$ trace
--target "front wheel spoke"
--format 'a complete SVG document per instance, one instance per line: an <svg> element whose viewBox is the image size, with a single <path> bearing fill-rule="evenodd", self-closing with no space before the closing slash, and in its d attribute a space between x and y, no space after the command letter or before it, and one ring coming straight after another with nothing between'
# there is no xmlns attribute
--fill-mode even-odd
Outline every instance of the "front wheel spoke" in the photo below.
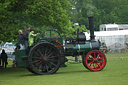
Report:
<svg viewBox="0 0 128 85"><path fill-rule="evenodd" d="M97 58L101 55L99 53L96 58Z"/></svg>
<svg viewBox="0 0 128 85"><path fill-rule="evenodd" d="M91 68L94 68L94 63L92 63Z"/></svg>
<svg viewBox="0 0 128 85"><path fill-rule="evenodd" d="M94 62L89 62L88 65L92 64Z"/></svg>
<svg viewBox="0 0 128 85"><path fill-rule="evenodd" d="M100 57L99 59L98 57L98 60L102 60L103 58L104 57Z"/></svg>
<svg viewBox="0 0 128 85"><path fill-rule="evenodd" d="M88 56L90 56L94 59L95 58L91 55Z"/></svg>
<svg viewBox="0 0 128 85"><path fill-rule="evenodd" d="M96 58L96 52L94 52L94 58Z"/></svg>
<svg viewBox="0 0 128 85"><path fill-rule="evenodd" d="M101 67L101 65L97 63L95 64L97 64L100 69Z"/></svg>
<svg viewBox="0 0 128 85"><path fill-rule="evenodd" d="M93 65L92 64L91 62L89 66Z"/></svg>
<svg viewBox="0 0 128 85"><path fill-rule="evenodd" d="M86 60L92 61L94 59L89 58Z"/></svg>
<svg viewBox="0 0 128 85"><path fill-rule="evenodd" d="M105 63L102 61L98 61L98 63Z"/></svg>
<svg viewBox="0 0 128 85"><path fill-rule="evenodd" d="M94 63L94 69L96 69L97 65L98 64Z"/></svg>

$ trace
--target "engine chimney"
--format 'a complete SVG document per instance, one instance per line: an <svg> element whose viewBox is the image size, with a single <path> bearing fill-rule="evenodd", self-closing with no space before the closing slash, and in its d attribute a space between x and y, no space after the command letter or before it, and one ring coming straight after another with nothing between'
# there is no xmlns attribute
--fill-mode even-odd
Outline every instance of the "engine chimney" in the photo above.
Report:
<svg viewBox="0 0 128 85"><path fill-rule="evenodd" d="M93 16L89 16L91 17L88 17L89 21L89 25L90 33L90 39L91 41L95 41L94 28L94 20Z"/></svg>

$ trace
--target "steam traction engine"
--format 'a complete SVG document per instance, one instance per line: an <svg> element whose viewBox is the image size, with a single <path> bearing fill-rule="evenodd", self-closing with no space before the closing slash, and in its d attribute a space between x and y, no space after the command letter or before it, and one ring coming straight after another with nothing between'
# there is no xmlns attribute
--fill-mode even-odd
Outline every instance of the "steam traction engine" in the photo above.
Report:
<svg viewBox="0 0 128 85"><path fill-rule="evenodd" d="M105 55L101 52L99 51L100 45L98 41L95 41L95 39L93 27L93 17L89 17L89 21L90 33L90 40L86 40L86 37L84 33L83 32L77 33L77 38L68 38L64 41L60 34L57 31L53 30L48 30L44 32L43 33L39 39L36 42L33 46L33 47L30 51L28 55L26 50L16 50L15 54L16 56L16 58L17 66L26 68L31 72L37 74L43 75L44 74L52 74L56 72L59 68L61 63L64 59L65 56L74 56L81 55L84 67L92 71L99 71L103 69L105 67L106 63L106 59Z"/></svg>

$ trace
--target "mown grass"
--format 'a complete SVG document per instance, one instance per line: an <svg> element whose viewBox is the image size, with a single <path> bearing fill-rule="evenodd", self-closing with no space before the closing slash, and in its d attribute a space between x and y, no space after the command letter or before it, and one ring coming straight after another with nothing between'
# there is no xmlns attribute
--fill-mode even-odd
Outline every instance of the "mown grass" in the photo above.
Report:
<svg viewBox="0 0 128 85"><path fill-rule="evenodd" d="M60 68L57 72L57 73L50 75L36 75L29 72L26 69L22 68L16 68L12 69L11 66L12 61L9 61L9 64L7 69L0 69L0 85L128 85L128 53L121 53L119 57L119 54L106 54L107 60L107 64L105 68L101 71L97 72L92 72L86 69L82 64L83 63L75 63L71 62L67 63L67 67L65 68Z"/></svg>

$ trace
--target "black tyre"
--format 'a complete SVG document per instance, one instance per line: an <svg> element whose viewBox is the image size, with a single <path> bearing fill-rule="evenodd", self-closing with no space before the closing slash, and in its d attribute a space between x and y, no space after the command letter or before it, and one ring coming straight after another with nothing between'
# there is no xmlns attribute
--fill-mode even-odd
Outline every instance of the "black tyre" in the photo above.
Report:
<svg viewBox="0 0 128 85"><path fill-rule="evenodd" d="M53 45L49 43L41 43L39 44L38 44L32 48L32 51L31 49L29 56L29 60L28 58L29 62L30 68L29 67L30 72L37 74L43 75L47 74L51 74L56 73L56 72L59 68L60 66L60 62L61 56L59 50Z"/></svg>

